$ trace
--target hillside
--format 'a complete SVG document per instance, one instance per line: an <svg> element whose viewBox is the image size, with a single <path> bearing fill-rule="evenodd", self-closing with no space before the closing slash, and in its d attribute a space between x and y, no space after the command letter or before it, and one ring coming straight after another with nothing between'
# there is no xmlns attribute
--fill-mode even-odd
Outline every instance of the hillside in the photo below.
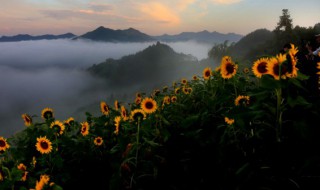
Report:
<svg viewBox="0 0 320 190"><path fill-rule="evenodd" d="M159 36L154 36L152 37L160 41L169 42L188 41L193 40L191 41L196 41L202 43L212 43L210 44L222 43L225 41L227 41L231 43L234 42L238 42L243 36L238 34L232 33L224 34L214 31L215 32L210 32L206 30L199 32L183 32L179 34L175 35L170 35L166 34Z"/></svg>
<svg viewBox="0 0 320 190"><path fill-rule="evenodd" d="M125 56L118 60L112 59L108 59L102 63L94 65L87 70L94 75L105 79L112 88L123 88L137 86L141 86L148 89L170 83L173 81L179 80L183 77L192 77L191 73L193 74L201 72L205 64L198 61L194 56L176 53L172 48L167 45L158 42L145 49L133 55Z"/></svg>

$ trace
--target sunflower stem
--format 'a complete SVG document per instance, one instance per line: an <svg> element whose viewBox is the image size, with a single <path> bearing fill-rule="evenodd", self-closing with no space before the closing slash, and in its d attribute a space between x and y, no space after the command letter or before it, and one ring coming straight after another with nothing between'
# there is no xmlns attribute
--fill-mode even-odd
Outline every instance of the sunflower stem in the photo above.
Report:
<svg viewBox="0 0 320 190"><path fill-rule="evenodd" d="M276 133L277 141L280 142L281 140L282 121L282 113L281 109L282 97L282 91L281 87L276 89L275 90L277 99L276 116Z"/></svg>
<svg viewBox="0 0 320 190"><path fill-rule="evenodd" d="M137 129L136 142L136 152L135 159L135 163L136 171L138 166L138 162L139 146L139 141L140 125L140 119L142 118L138 117L137 125ZM133 180L134 174L134 172L131 178L130 187L132 187Z"/></svg>

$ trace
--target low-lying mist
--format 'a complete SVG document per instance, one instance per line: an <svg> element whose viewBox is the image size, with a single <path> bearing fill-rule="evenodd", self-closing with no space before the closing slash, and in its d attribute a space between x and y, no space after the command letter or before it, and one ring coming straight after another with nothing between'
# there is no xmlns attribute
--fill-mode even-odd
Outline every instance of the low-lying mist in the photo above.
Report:
<svg viewBox="0 0 320 190"><path fill-rule="evenodd" d="M129 89L122 89L118 87L117 90L110 89L102 79L96 78L88 74L85 70L94 64L102 63L109 58L118 59L123 56L133 54L146 48L157 42L141 43L104 43L87 41L57 40L42 40L38 41L31 41L0 43L0 118L1 122L0 129L0 136L8 137L25 128L21 114L26 113L30 115L36 115L35 121L42 121L41 116L42 109L49 107L54 110L55 118L62 121L72 116L78 121L85 119L85 111L100 113L100 101L106 101L109 96L119 97L119 102L124 98L132 97L132 102L134 99L134 94L136 90L143 89L143 83ZM190 54L194 56L199 60L206 58L210 45L200 44L193 42L180 42L176 43L166 43L178 53ZM113 102L106 102L112 105Z"/></svg>

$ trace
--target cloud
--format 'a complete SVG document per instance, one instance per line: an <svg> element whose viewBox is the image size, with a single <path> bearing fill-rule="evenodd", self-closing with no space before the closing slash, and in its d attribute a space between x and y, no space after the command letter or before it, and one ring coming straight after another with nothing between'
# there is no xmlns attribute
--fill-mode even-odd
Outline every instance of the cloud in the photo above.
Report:
<svg viewBox="0 0 320 190"><path fill-rule="evenodd" d="M103 62L109 58L119 59L126 55L134 54L143 50L156 42L140 43L107 43L76 40L39 40L39 41L5 42L0 42L0 118L1 122L0 129L0 136L9 136L25 128L21 114L26 113L32 115L37 115L35 121L41 121L41 112L45 107L49 107L55 110L56 119L60 120L64 120L69 117L73 117L78 121L85 119L85 111L95 114L99 114L99 104L101 100L108 101L111 96L118 97L120 101L126 101L126 98L134 97L135 92L144 88L143 83L131 87L112 89L106 84L104 80L96 78L88 74L85 70L94 64L98 64ZM205 58L209 47L197 43L189 42L179 42L177 43L168 43L176 52L195 55L198 59Z"/></svg>
<svg viewBox="0 0 320 190"><path fill-rule="evenodd" d="M168 7L163 4L156 2L151 2L149 3L139 4L139 5L138 9L144 14L145 14L144 18L149 18L155 21L156 22L171 25L179 25L180 23L180 19L178 15L172 10Z"/></svg>
<svg viewBox="0 0 320 190"><path fill-rule="evenodd" d="M238 3L244 0L210 0L214 3L219 4L226 4L226 5Z"/></svg>

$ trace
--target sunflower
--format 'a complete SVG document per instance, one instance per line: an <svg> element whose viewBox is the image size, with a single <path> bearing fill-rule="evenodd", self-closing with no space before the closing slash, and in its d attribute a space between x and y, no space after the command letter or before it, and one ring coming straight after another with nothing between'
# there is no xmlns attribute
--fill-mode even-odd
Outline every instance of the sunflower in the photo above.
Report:
<svg viewBox="0 0 320 190"><path fill-rule="evenodd" d="M203 77L205 80L209 80L212 75L212 71L210 67L208 67L204 69L203 72Z"/></svg>
<svg viewBox="0 0 320 190"><path fill-rule="evenodd" d="M57 120L53 122L52 122L50 126L50 128L51 128L55 130L56 130L58 135L62 135L65 129L65 125L61 122Z"/></svg>
<svg viewBox="0 0 320 190"><path fill-rule="evenodd" d="M225 117L225 121L227 124L232 125L234 123L234 119L231 119L227 117Z"/></svg>
<svg viewBox="0 0 320 190"><path fill-rule="evenodd" d="M119 132L119 130L121 118L120 116L117 116L114 118L115 126L116 127L114 132L117 136Z"/></svg>
<svg viewBox="0 0 320 190"><path fill-rule="evenodd" d="M120 106L119 102L116 100L115 99L114 105L116 111L117 109L117 112Z"/></svg>
<svg viewBox="0 0 320 190"><path fill-rule="evenodd" d="M46 138L46 136L42 137L37 138L36 149L42 154L47 154L51 152L52 150L52 145L51 141Z"/></svg>
<svg viewBox="0 0 320 190"><path fill-rule="evenodd" d="M130 116L131 120L138 121L139 117L141 119L139 120L146 119L146 113L141 109L133 109L135 110L131 111L131 115Z"/></svg>
<svg viewBox="0 0 320 190"><path fill-rule="evenodd" d="M162 88L162 92L167 92L168 88L168 86L165 86Z"/></svg>
<svg viewBox="0 0 320 190"><path fill-rule="evenodd" d="M259 78L263 77L261 76L268 73L267 66L269 62L269 59L267 58L261 58L257 60L253 63L252 70L255 76Z"/></svg>
<svg viewBox="0 0 320 190"><path fill-rule="evenodd" d="M24 121L24 123L26 126L30 126L32 124L32 120L31 116L30 116L27 114L22 114L22 117Z"/></svg>
<svg viewBox="0 0 320 190"><path fill-rule="evenodd" d="M153 98L154 97L160 94L161 91L159 89L155 89L152 94Z"/></svg>
<svg viewBox="0 0 320 190"><path fill-rule="evenodd" d="M182 78L181 81L181 82L183 85L187 85L187 79L186 78Z"/></svg>
<svg viewBox="0 0 320 190"><path fill-rule="evenodd" d="M239 103L247 105L249 104L250 97L248 96L239 95L235 100L235 105L238 106L241 104Z"/></svg>
<svg viewBox="0 0 320 190"><path fill-rule="evenodd" d="M102 137L96 137L94 140L94 144L98 146L101 146L103 144L103 140Z"/></svg>
<svg viewBox="0 0 320 190"><path fill-rule="evenodd" d="M54 116L53 109L49 108L44 108L41 113L42 118L47 120L48 119L55 117Z"/></svg>
<svg viewBox="0 0 320 190"><path fill-rule="evenodd" d="M172 96L171 99L172 104L173 103L177 101L177 96Z"/></svg>
<svg viewBox="0 0 320 190"><path fill-rule="evenodd" d="M18 170L19 170L23 171L23 175L21 179L21 181L26 181L27 176L28 172L26 170L26 166L22 163L21 163L17 166Z"/></svg>
<svg viewBox="0 0 320 190"><path fill-rule="evenodd" d="M183 89L182 90L184 94L190 94L189 88L185 86L181 88Z"/></svg>
<svg viewBox="0 0 320 190"><path fill-rule="evenodd" d="M122 104L121 109L121 116L124 121L125 121L128 119L127 110L126 109Z"/></svg>
<svg viewBox="0 0 320 190"><path fill-rule="evenodd" d="M141 103L142 98L140 97L136 97L135 100L135 104L138 105Z"/></svg>
<svg viewBox="0 0 320 190"><path fill-rule="evenodd" d="M294 78L297 77L298 73L298 68L296 67L298 60L296 56L296 55L298 52L297 46L296 48L292 43L291 46L291 47L288 52L286 57L287 59L287 71L288 71L286 75L286 76L290 78Z"/></svg>
<svg viewBox="0 0 320 190"><path fill-rule="evenodd" d="M26 171L26 166L22 163L20 163L17 167L19 170Z"/></svg>
<svg viewBox="0 0 320 190"><path fill-rule="evenodd" d="M36 181L36 185L35 190L42 190L44 186L48 184L50 179L50 177L48 175L44 174L40 176L40 181Z"/></svg>
<svg viewBox="0 0 320 190"><path fill-rule="evenodd" d="M287 74L287 68L282 66L282 64L285 60L286 62L286 55L283 54L279 54L275 57L270 58L270 61L267 66L268 73L273 76L275 80L280 80L280 75L282 79L285 79Z"/></svg>
<svg viewBox="0 0 320 190"><path fill-rule="evenodd" d="M84 122L82 122L81 125L81 134L84 136L88 135L89 133L90 126L88 122L86 121Z"/></svg>
<svg viewBox="0 0 320 190"><path fill-rule="evenodd" d="M68 126L70 126L74 125L75 120L74 119L73 117L69 117L68 119L64 121L64 124Z"/></svg>
<svg viewBox="0 0 320 190"><path fill-rule="evenodd" d="M243 70L244 75L245 74L248 74L250 72L249 68L245 67Z"/></svg>
<svg viewBox="0 0 320 190"><path fill-rule="evenodd" d="M100 104L100 107L102 114L107 115L109 115L109 107L106 102L102 101Z"/></svg>
<svg viewBox="0 0 320 190"><path fill-rule="evenodd" d="M175 93L176 94L180 94L181 89L179 88L181 87L177 87L177 89L176 87L174 91Z"/></svg>
<svg viewBox="0 0 320 190"><path fill-rule="evenodd" d="M170 97L168 96L164 96L163 100L163 104L170 104Z"/></svg>
<svg viewBox="0 0 320 190"><path fill-rule="evenodd" d="M10 145L8 144L6 139L2 137L0 137L0 152L5 151L6 151L6 149L10 148Z"/></svg>
<svg viewBox="0 0 320 190"><path fill-rule="evenodd" d="M137 92L136 95L136 97L140 97L141 98L142 97L141 93Z"/></svg>
<svg viewBox="0 0 320 190"><path fill-rule="evenodd" d="M192 79L195 81L199 80L197 79L199 78L195 75L193 75Z"/></svg>
<svg viewBox="0 0 320 190"><path fill-rule="evenodd" d="M146 98L143 99L141 103L141 108L146 112L144 113L150 114L156 111L157 109L157 103L154 99L146 97Z"/></svg>
<svg viewBox="0 0 320 190"><path fill-rule="evenodd" d="M221 61L220 71L221 77L225 79L229 79L233 77L236 73L238 68L238 64L237 66L234 62L233 63L230 56L224 56Z"/></svg>

